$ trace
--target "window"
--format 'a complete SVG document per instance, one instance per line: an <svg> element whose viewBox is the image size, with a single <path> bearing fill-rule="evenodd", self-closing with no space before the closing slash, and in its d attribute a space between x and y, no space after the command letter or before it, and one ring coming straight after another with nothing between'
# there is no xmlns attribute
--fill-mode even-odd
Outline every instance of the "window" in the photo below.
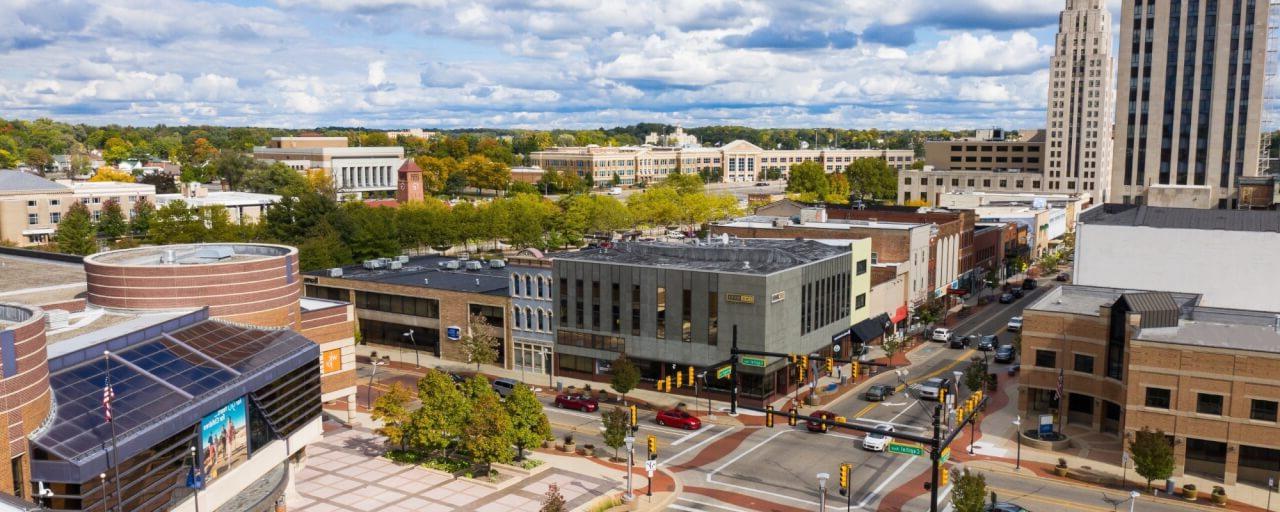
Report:
<svg viewBox="0 0 1280 512"><path fill-rule="evenodd" d="M1092 374L1094 366L1094 357L1092 356L1081 354L1074 354L1074 365L1073 369L1078 372Z"/></svg>
<svg viewBox="0 0 1280 512"><path fill-rule="evenodd" d="M718 331L718 296L716 292L708 292L707 299L708 303L708 344L713 346L717 345Z"/></svg>
<svg viewBox="0 0 1280 512"><path fill-rule="evenodd" d="M681 304L682 316L682 341L687 342L692 342L692 307L691 290L686 288L682 290Z"/></svg>
<svg viewBox="0 0 1280 512"><path fill-rule="evenodd" d="M1273 422L1277 421L1277 416L1278 402L1269 400L1252 399L1251 402L1250 419L1256 420Z"/></svg>
<svg viewBox="0 0 1280 512"><path fill-rule="evenodd" d="M1171 401L1170 397L1172 392L1168 389L1154 388L1146 388L1145 406L1154 408L1169 409Z"/></svg>
<svg viewBox="0 0 1280 512"><path fill-rule="evenodd" d="M537 287L538 285L537 295L540 299L548 296L548 293L546 291L546 286L547 282L543 278L542 276L537 276Z"/></svg>
<svg viewBox="0 0 1280 512"><path fill-rule="evenodd" d="M35 225L39 223L39 221L38 214L34 213L30 213L32 214L28 214L28 224L31 225Z"/></svg>
<svg viewBox="0 0 1280 512"><path fill-rule="evenodd" d="M547 324L549 321L549 316L547 312L541 308L539 308L537 316L537 331L547 331Z"/></svg>
<svg viewBox="0 0 1280 512"><path fill-rule="evenodd" d="M521 281L519 275L512 274L512 280L513 296L517 296L521 295Z"/></svg>
<svg viewBox="0 0 1280 512"><path fill-rule="evenodd" d="M532 287L532 281L530 276L526 274L524 277L524 296L531 296L533 292Z"/></svg>
<svg viewBox="0 0 1280 512"><path fill-rule="evenodd" d="M639 285L632 285L631 308L631 336L640 336L641 310L641 293Z"/></svg>
<svg viewBox="0 0 1280 512"><path fill-rule="evenodd" d="M575 279L575 327L582 330L585 315L584 312L584 289L583 280L579 279Z"/></svg>
<svg viewBox="0 0 1280 512"><path fill-rule="evenodd" d="M531 331L534 329L533 310L529 307L525 307L525 329Z"/></svg>
<svg viewBox="0 0 1280 512"><path fill-rule="evenodd" d="M659 339L665 339L666 307L666 288L661 286L657 288L656 301L656 337Z"/></svg>
<svg viewBox="0 0 1280 512"><path fill-rule="evenodd" d="M855 303L855 309L863 309L866 305L866 294L860 294L856 296Z"/></svg>
<svg viewBox="0 0 1280 512"><path fill-rule="evenodd" d="M514 307L514 312L515 324L517 328L521 327L523 324L522 320L524 316L523 311L520 307Z"/></svg>
<svg viewBox="0 0 1280 512"><path fill-rule="evenodd" d="M59 206L60 204L60 200L58 199L50 199L49 201L49 205L52 206ZM136 203L136 198L135 201Z"/></svg>
<svg viewBox="0 0 1280 512"><path fill-rule="evenodd" d="M602 330L601 325L601 302L600 293L601 295L600 284L598 281L592 281L591 286L592 316L591 330Z"/></svg>
<svg viewBox="0 0 1280 512"><path fill-rule="evenodd" d="M615 282L611 284L611 301L610 305L611 311L610 323L611 327L611 332L616 333L620 333L621 329L621 316L620 309L621 307L620 284Z"/></svg>
<svg viewBox="0 0 1280 512"><path fill-rule="evenodd" d="M1222 415L1223 405L1223 395L1203 393L1197 393L1196 412L1201 414L1218 415Z"/></svg>
<svg viewBox="0 0 1280 512"><path fill-rule="evenodd" d="M876 252L872 252L870 258L870 263L873 264L877 264L878 260L878 255Z"/></svg>
<svg viewBox="0 0 1280 512"><path fill-rule="evenodd" d="M1035 357L1035 366L1046 368L1056 368L1056 352L1045 350L1036 350Z"/></svg>
<svg viewBox="0 0 1280 512"><path fill-rule="evenodd" d="M568 293L567 278L560 278L558 292L560 305L559 312L559 323L564 326L568 326L568 313L569 309L568 298Z"/></svg>
<svg viewBox="0 0 1280 512"><path fill-rule="evenodd" d="M27 206L30 207L36 207L37 205L37 201L35 200L28 200L27 202Z"/></svg>
<svg viewBox="0 0 1280 512"><path fill-rule="evenodd" d="M862 275L866 273L868 268L868 260L862 260L857 263L857 268L856 275Z"/></svg>

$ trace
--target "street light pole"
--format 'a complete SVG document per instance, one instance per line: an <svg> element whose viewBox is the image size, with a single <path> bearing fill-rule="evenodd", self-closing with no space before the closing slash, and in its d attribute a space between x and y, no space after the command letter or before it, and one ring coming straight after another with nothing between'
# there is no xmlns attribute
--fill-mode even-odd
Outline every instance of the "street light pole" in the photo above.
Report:
<svg viewBox="0 0 1280 512"><path fill-rule="evenodd" d="M1129 512L1134 512L1135 503L1139 495L1138 491L1130 491L1130 503Z"/></svg>
<svg viewBox="0 0 1280 512"><path fill-rule="evenodd" d="M374 358L371 363L372 371L370 377L370 381L367 394L367 400L369 409L372 410L373 403L372 394L375 376L377 367L385 364L387 364Z"/></svg>
<svg viewBox="0 0 1280 512"><path fill-rule="evenodd" d="M421 369L420 358L420 352L416 344L415 334L412 328L403 335L409 337L415 353L415 366Z"/></svg>
<svg viewBox="0 0 1280 512"><path fill-rule="evenodd" d="M1017 439L1017 456L1015 470L1020 470L1020 458L1022 430L1021 429L1020 415L1017 415L1013 421L1013 425L1015 426L1015 435Z"/></svg>
<svg viewBox="0 0 1280 512"><path fill-rule="evenodd" d="M826 510L826 484L830 476L828 473L823 472L816 475L819 483L820 499L820 505L819 510L825 512Z"/></svg>
<svg viewBox="0 0 1280 512"><path fill-rule="evenodd" d="M636 439L632 436L626 436L624 441L628 454L627 479L627 488L624 497L624 501L630 502L634 499L633 490L633 473L632 469L634 452L633 451L633 446Z"/></svg>

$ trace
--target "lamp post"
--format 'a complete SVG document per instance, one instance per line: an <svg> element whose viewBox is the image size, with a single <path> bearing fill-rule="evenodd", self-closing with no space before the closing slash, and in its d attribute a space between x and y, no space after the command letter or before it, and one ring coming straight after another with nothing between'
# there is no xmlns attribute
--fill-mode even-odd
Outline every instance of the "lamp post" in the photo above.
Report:
<svg viewBox="0 0 1280 512"><path fill-rule="evenodd" d="M100 489L102 490L102 494L103 510L111 510L107 500L107 493L105 483L106 473L100 473Z"/></svg>
<svg viewBox="0 0 1280 512"><path fill-rule="evenodd" d="M372 371L370 377L370 381L368 386L367 399L369 409L371 410L373 403L372 394L374 381L376 374L377 367L386 365L389 363L384 360L373 359L371 362Z"/></svg>
<svg viewBox="0 0 1280 512"><path fill-rule="evenodd" d="M1136 501L1139 496L1139 492L1135 490L1130 492L1130 503L1129 512L1134 512L1134 509Z"/></svg>
<svg viewBox="0 0 1280 512"><path fill-rule="evenodd" d="M194 496L193 500L195 508L195 512L199 512L199 489L201 485L200 478L200 471L197 467L198 463L196 447L193 445L188 447L191 458L192 470L192 488L194 492Z"/></svg>
<svg viewBox="0 0 1280 512"><path fill-rule="evenodd" d="M634 499L633 490L633 474L632 470L633 462L633 446L636 439L632 436L626 436L624 440L628 455L627 476L627 489L623 500L629 502Z"/></svg>
<svg viewBox="0 0 1280 512"><path fill-rule="evenodd" d="M696 374L695 389L695 404L698 399L699 385L705 383L705 379L708 371L704 371ZM708 403L707 407L708 411L708 417L712 416L711 396L709 394L708 399Z"/></svg>
<svg viewBox="0 0 1280 512"><path fill-rule="evenodd" d="M1022 434L1020 416L1019 414L1012 422L1015 427L1015 435L1017 439L1017 456L1015 470L1020 470L1020 462L1021 440Z"/></svg>
<svg viewBox="0 0 1280 512"><path fill-rule="evenodd" d="M415 366L421 369L420 360L420 352L416 344L415 334L413 329L411 329L402 335L408 337L415 353Z"/></svg>
<svg viewBox="0 0 1280 512"><path fill-rule="evenodd" d="M826 508L826 484L830 476L828 473L823 472L816 475L819 483L820 499L820 505L819 510L825 512Z"/></svg>

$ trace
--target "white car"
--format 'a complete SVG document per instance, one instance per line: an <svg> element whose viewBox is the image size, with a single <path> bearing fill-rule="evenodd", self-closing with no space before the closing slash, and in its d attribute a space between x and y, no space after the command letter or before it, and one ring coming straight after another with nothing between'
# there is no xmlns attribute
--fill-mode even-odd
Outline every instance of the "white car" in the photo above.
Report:
<svg viewBox="0 0 1280 512"><path fill-rule="evenodd" d="M951 333L949 329L945 328L935 328L932 333L931 338L933 341L942 342L946 342L949 340Z"/></svg>
<svg viewBox="0 0 1280 512"><path fill-rule="evenodd" d="M892 439L880 432L894 432L893 426L886 424L881 424L874 427L877 432L869 433L865 436L862 443L862 447L867 450L882 452L886 450L888 445Z"/></svg>
<svg viewBox="0 0 1280 512"><path fill-rule="evenodd" d="M1007 330L1011 332L1020 332L1023 324L1023 316L1015 316L1010 319L1007 325Z"/></svg>
<svg viewBox="0 0 1280 512"><path fill-rule="evenodd" d="M918 395L920 399L933 400L938 400L941 390L950 388L950 379L934 377L929 379L924 382L919 384L917 388Z"/></svg>

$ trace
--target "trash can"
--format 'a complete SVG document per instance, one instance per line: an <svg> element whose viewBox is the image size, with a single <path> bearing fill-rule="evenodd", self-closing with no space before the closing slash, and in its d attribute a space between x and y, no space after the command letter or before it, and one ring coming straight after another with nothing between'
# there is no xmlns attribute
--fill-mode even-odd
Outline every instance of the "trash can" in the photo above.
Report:
<svg viewBox="0 0 1280 512"><path fill-rule="evenodd" d="M562 391L564 386L563 381L561 380L557 380L556 383L555 388L557 392L558 393Z"/></svg>
<svg viewBox="0 0 1280 512"><path fill-rule="evenodd" d="M840 385L846 385L848 381L848 377L841 377Z"/></svg>
<svg viewBox="0 0 1280 512"><path fill-rule="evenodd" d="M1165 489L1166 494L1170 496L1175 496L1176 482L1172 479L1167 479Z"/></svg>

